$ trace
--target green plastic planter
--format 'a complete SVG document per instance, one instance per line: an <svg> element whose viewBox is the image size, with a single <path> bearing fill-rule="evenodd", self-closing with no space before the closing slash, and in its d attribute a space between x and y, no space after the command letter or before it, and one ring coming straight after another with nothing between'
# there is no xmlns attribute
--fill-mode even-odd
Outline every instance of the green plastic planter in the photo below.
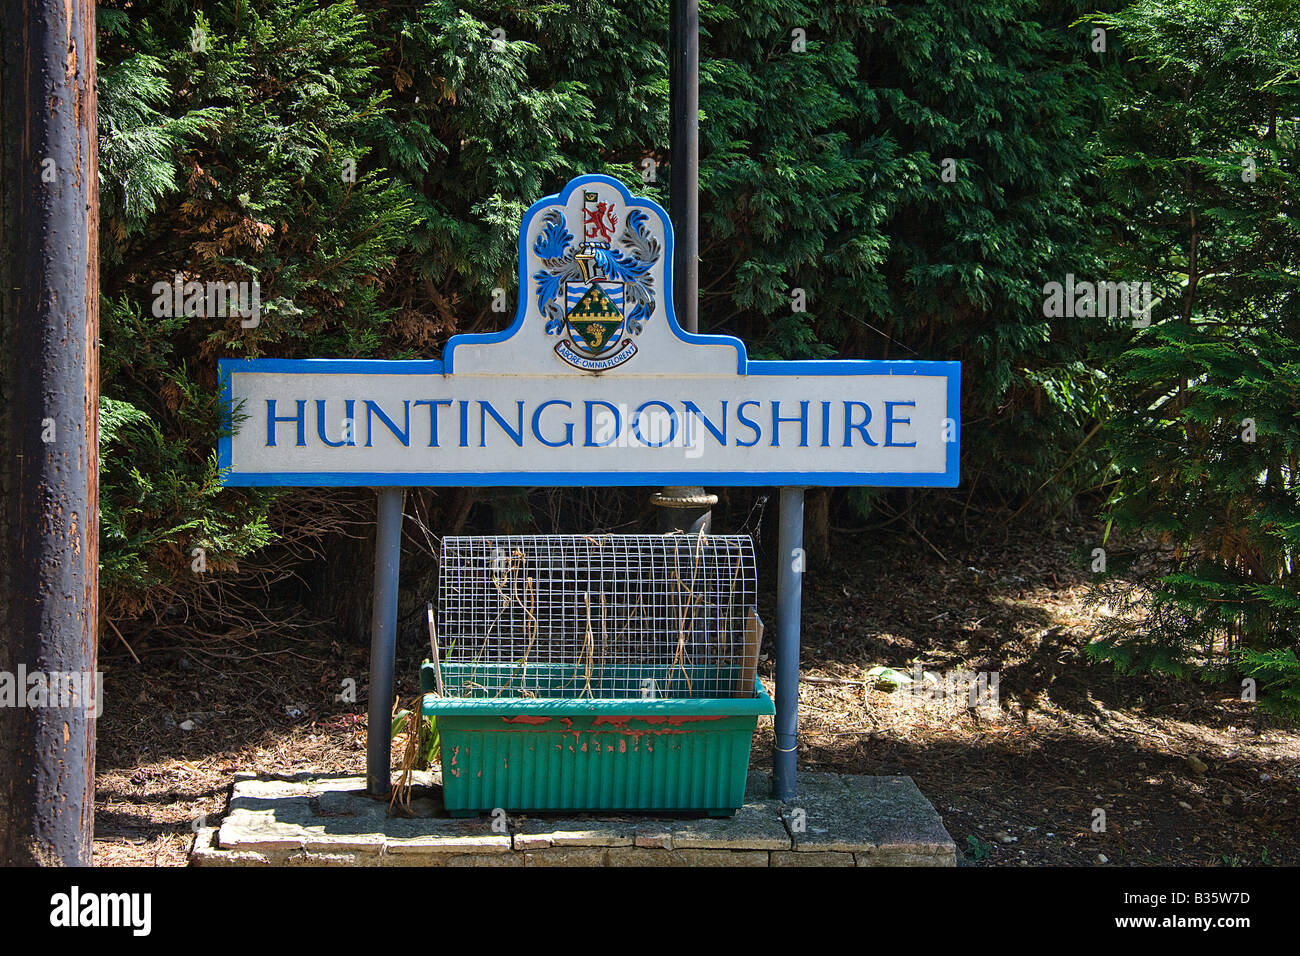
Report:
<svg viewBox="0 0 1300 956"><path fill-rule="evenodd" d="M773 715L773 702L756 678L753 697L691 699L451 698L434 695L432 664L422 666L423 714L436 718L441 741L444 801L452 816L464 817L499 808L514 811L633 811L706 812L717 817L733 814L743 803L752 737L759 715ZM458 664L442 664L443 678L453 685Z"/></svg>

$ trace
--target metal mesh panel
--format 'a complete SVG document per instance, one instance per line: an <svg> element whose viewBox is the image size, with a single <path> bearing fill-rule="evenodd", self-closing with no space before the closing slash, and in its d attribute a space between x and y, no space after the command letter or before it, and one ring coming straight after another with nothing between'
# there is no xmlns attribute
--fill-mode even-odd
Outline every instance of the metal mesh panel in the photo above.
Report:
<svg viewBox="0 0 1300 956"><path fill-rule="evenodd" d="M645 698L751 697L757 657L756 574L752 540L745 536L643 535L450 536L443 538L438 587L438 635L445 695L458 697Z"/></svg>

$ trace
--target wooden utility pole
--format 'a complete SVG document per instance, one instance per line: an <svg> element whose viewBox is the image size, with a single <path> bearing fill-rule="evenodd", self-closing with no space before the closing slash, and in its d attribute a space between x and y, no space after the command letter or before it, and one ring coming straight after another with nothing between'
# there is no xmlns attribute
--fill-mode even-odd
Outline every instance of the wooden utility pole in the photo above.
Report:
<svg viewBox="0 0 1300 956"><path fill-rule="evenodd" d="M95 710L100 704L96 678L98 574L98 275L98 211L95 4L90 0L6 0L0 7L0 495L0 851L0 865L90 865L93 831Z"/></svg>

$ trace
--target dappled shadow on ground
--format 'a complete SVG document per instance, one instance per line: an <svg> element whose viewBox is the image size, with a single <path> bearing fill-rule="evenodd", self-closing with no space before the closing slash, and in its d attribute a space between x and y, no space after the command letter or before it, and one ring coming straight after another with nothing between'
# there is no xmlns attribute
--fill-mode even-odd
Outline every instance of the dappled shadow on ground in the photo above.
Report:
<svg viewBox="0 0 1300 956"><path fill-rule="evenodd" d="M834 532L829 562L805 574L799 767L806 770L911 775L938 810L962 852L980 864L1223 864L1300 863L1300 734L1237 699L1232 688L1115 675L1109 666L1090 664L1082 651L1097 622L1083 602L1088 586L1087 557L1099 531L1069 524L1013 523L994 513L964 529L958 520L925 528L926 540L910 532ZM104 647L106 707L99 724L96 863L183 864L196 821L221 813L234 773L364 773L368 648L311 633L298 640L232 635L228 642L178 650L139 648L142 664L112 645ZM997 674L999 705L972 709L966 695L918 695L871 686L866 673L878 664L908 673L917 665L941 679L959 672ZM399 647L399 696L414 699L423 644ZM767 593L759 607L769 625L760 674L771 690L774 609ZM765 719L754 739L753 767L771 768L772 722Z"/></svg>
<svg viewBox="0 0 1300 956"><path fill-rule="evenodd" d="M1300 733L1239 699L1233 688L1147 677L1119 677L1109 665L1092 663L1082 649L1095 633L1098 612L1086 607L1088 555L1100 531L1085 526L1026 524L964 539L957 529L936 548L907 534L838 535L829 563L806 574L800 766L811 770L910 774L938 809L963 852L987 863L1256 865L1262 863L1300 863ZM866 672L879 665L906 673L931 672L939 680L920 694L882 689ZM945 697L943 677L983 673L997 678L999 705L974 707L960 680Z"/></svg>

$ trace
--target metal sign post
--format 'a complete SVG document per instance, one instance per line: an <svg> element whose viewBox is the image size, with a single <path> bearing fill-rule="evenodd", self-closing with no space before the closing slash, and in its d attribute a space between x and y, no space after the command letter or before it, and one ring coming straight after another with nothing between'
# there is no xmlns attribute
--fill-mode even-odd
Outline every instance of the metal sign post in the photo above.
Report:
<svg viewBox="0 0 1300 956"><path fill-rule="evenodd" d="M776 713L774 722L775 740L773 758L772 794L780 800L791 800L796 792L797 720L801 615L802 576L804 568L803 535L804 511L804 488L787 486L781 489L779 512L777 602Z"/></svg>
<svg viewBox="0 0 1300 956"><path fill-rule="evenodd" d="M697 0L674 0L670 38L670 201L677 244L675 262L675 300L682 328L691 333L698 332L699 196L698 189L699 142L698 137L699 89L698 75L699 57L699 17Z"/></svg>
<svg viewBox="0 0 1300 956"><path fill-rule="evenodd" d="M675 238L674 268L675 284L673 291L682 327L689 333L698 333L699 195L698 187L699 136L699 17L697 0L673 0L669 48L670 78L670 198ZM708 533L711 527L711 507L717 503L717 496L706 492L702 486L667 486L651 497L651 503L659 508L659 530L663 532Z"/></svg>
<svg viewBox="0 0 1300 956"><path fill-rule="evenodd" d="M373 796L386 796L391 790L391 742L390 725L394 702L394 685L397 607L399 584L401 533L405 488L388 487L378 489L373 601L367 739L367 789Z"/></svg>

